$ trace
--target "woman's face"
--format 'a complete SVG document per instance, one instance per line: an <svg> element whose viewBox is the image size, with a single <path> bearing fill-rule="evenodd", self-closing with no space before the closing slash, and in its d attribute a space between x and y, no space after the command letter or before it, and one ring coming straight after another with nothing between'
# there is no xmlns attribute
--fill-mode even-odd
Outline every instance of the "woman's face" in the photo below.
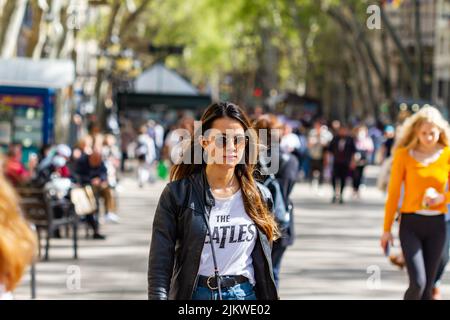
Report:
<svg viewBox="0 0 450 320"><path fill-rule="evenodd" d="M420 144L426 147L432 147L436 145L438 143L440 135L440 131L438 127L436 125L427 122L421 125L418 130L417 133L419 141Z"/></svg>
<svg viewBox="0 0 450 320"><path fill-rule="evenodd" d="M364 128L359 128L357 132L357 137L358 139L362 139L366 138L368 134L367 129L363 127Z"/></svg>
<svg viewBox="0 0 450 320"><path fill-rule="evenodd" d="M246 139L244 128L240 122L231 118L219 118L214 121L211 128L204 137L201 137L201 144L207 155L207 163L219 165L226 167L235 167L240 161L244 155L247 137Z"/></svg>

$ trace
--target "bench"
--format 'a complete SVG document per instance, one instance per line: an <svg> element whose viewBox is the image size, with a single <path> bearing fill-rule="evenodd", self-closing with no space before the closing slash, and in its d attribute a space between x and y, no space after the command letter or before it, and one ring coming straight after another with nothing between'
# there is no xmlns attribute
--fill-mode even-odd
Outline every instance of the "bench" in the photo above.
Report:
<svg viewBox="0 0 450 320"><path fill-rule="evenodd" d="M72 228L73 250L73 258L78 259L77 248L77 243L78 239L77 234L78 217L75 212L72 204L70 200L65 198L61 199L52 198L43 188L23 187L17 188L20 198L20 207L25 218L31 223L35 225L38 237L38 250L39 258L41 258L41 230L45 232L46 239L45 248L45 260L49 259L50 240L55 230L61 227L65 227L67 237L69 234L69 228Z"/></svg>

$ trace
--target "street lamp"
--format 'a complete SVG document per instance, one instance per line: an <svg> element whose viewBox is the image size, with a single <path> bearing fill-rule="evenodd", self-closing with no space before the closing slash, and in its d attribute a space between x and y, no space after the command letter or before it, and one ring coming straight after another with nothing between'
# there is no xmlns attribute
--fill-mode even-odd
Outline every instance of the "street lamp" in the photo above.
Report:
<svg viewBox="0 0 450 320"><path fill-rule="evenodd" d="M126 49L116 58L115 63L116 70L117 70L119 74L124 75L122 74L126 74L132 69L133 65L133 51L129 49Z"/></svg>
<svg viewBox="0 0 450 320"><path fill-rule="evenodd" d="M139 60L135 59L133 62L133 66L129 73L128 74L129 78L134 79L138 77L142 72L142 68L141 63Z"/></svg>

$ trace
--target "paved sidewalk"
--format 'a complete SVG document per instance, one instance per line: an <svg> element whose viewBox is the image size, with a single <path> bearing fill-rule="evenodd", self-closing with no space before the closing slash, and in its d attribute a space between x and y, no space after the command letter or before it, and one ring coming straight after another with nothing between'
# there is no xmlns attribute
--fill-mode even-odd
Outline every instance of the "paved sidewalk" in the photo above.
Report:
<svg viewBox="0 0 450 320"><path fill-rule="evenodd" d="M365 189L361 200L351 200L351 195L347 194L348 202L342 205L331 204L331 188L327 186L323 188L323 196L317 195L309 185L297 184L293 192L293 198L295 205L295 219L297 238L295 244L287 251L282 264L280 295L282 299L401 299L407 283L406 273L389 264L379 248L379 238L382 227L384 195L372 186ZM153 215L161 191L165 184L161 182L139 189L136 182L127 177L123 181L119 199L119 213L122 219L118 225L103 225L102 230L108 237L106 241L84 240L84 227L80 231L79 260L75 261L71 259L71 241L58 239L52 240L49 262L38 262L37 267L37 299L146 299L147 283L147 263ZM30 299L29 276L26 275L16 293L17 299ZM445 298L450 298L449 278L447 274L444 278L443 293ZM369 168L368 175L373 180L377 173L376 168ZM77 273L81 275L79 284L76 279ZM393 252L399 249L394 247Z"/></svg>

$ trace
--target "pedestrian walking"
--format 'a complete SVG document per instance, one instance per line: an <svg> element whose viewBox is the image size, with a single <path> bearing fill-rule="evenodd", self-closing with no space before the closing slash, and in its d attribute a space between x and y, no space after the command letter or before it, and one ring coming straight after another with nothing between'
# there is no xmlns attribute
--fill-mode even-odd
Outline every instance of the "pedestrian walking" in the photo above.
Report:
<svg viewBox="0 0 450 320"><path fill-rule="evenodd" d="M406 120L394 147L392 170L388 188L388 197L385 207L384 232L381 238L381 246L386 253L393 240L391 230L398 204L402 185L404 186L404 197L400 210L401 214L399 238L409 277L409 286L404 296L406 300L419 299L430 300L433 296L433 288L446 239L446 228L445 215L450 198L450 193L445 191L450 171L450 150L449 146L450 128L448 124L437 109L433 107L425 107Z"/></svg>
<svg viewBox="0 0 450 320"><path fill-rule="evenodd" d="M137 138L137 142L136 155L138 159L139 163L137 171L138 175L138 183L140 188L144 187L145 184L149 182L152 174L152 168L153 163L156 159L156 152L154 140L149 136L147 130L148 130L147 126L142 126L139 131L140 133Z"/></svg>
<svg viewBox="0 0 450 320"><path fill-rule="evenodd" d="M339 200L340 205L344 203L343 196L347 178L351 168L354 168L354 155L356 151L354 140L348 133L348 128L345 126L340 126L338 130L338 134L334 137L330 144L328 149L329 153L333 158L332 180L333 192L334 192L332 200L333 204ZM338 193L337 189L337 185L338 181L340 188Z"/></svg>
<svg viewBox="0 0 450 320"><path fill-rule="evenodd" d="M299 169L298 159L294 154L285 152L278 150L280 135L276 133L281 132L282 126L275 115L263 115L255 122L254 126L259 135L266 133L268 137L266 146L268 149L268 159L278 158L278 170L272 175L268 168L272 166L272 163L264 163L260 158L259 165L261 173L260 178L268 188L272 195L274 202L275 217L284 216L278 223L282 236L273 243L272 254L272 261L275 281L278 288L279 285L281 262L284 254L288 247L294 244L295 235L294 226L293 204L290 199L290 195L296 182ZM277 139L277 141L272 141L269 137Z"/></svg>
<svg viewBox="0 0 450 320"><path fill-rule="evenodd" d="M271 244L278 236L277 224L269 210L272 205L270 192L262 185L256 182L253 177L257 153L257 145L254 132L246 114L235 104L225 102L211 104L201 118L202 127L196 132L181 162L171 168L171 181L164 190L159 200L154 219L148 271L148 291L149 299L237 300L268 300L277 299L278 295L273 276L271 257ZM188 161L199 151L199 161Z"/></svg>
<svg viewBox="0 0 450 320"><path fill-rule="evenodd" d="M352 174L354 197L356 198L360 198L360 187L364 180L364 170L371 158L371 156L374 151L374 145L372 140L368 134L368 129L364 126L360 126L355 129L355 145L356 149L355 156L355 167Z"/></svg>
<svg viewBox="0 0 450 320"><path fill-rule="evenodd" d="M314 128L309 132L308 139L308 152L310 159L310 168L308 180L312 184L316 176L318 182L316 186L316 190L318 193L320 185L322 186L324 179L324 159L328 145L332 141L333 137L332 133L329 131L327 126L323 125L321 121L317 120L314 124Z"/></svg>

